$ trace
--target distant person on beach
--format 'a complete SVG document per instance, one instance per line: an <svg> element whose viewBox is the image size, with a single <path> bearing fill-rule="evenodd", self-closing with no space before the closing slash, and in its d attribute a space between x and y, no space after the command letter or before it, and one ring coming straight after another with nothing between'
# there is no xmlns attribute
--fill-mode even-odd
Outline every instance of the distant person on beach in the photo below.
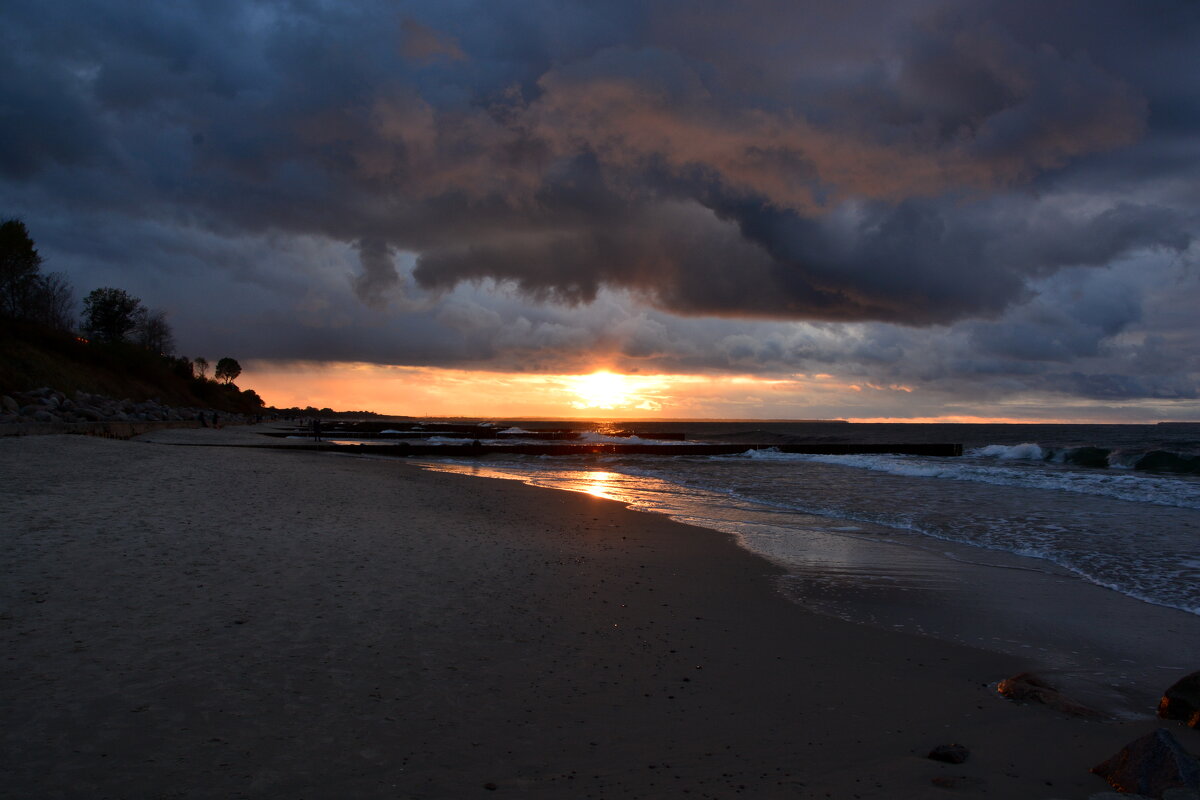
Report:
<svg viewBox="0 0 1200 800"><path fill-rule="evenodd" d="M202 427L209 427L204 414L203 412L198 412L197 419Z"/></svg>
<svg viewBox="0 0 1200 800"><path fill-rule="evenodd" d="M319 419L313 419L311 425L313 437L315 441L321 441L321 423Z"/></svg>
<svg viewBox="0 0 1200 800"><path fill-rule="evenodd" d="M218 413L214 411L212 415L212 428L220 428Z"/></svg>

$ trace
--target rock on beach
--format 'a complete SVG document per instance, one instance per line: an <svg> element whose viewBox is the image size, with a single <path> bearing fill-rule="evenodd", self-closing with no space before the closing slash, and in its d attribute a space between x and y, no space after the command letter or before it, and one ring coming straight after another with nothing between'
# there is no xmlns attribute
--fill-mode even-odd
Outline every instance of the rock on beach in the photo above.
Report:
<svg viewBox="0 0 1200 800"><path fill-rule="evenodd" d="M1189 727L1200 728L1200 670L1190 674L1179 680L1165 691L1158 707L1158 716L1164 719L1183 720Z"/></svg>
<svg viewBox="0 0 1200 800"><path fill-rule="evenodd" d="M0 397L0 424L38 423L43 424L93 422L153 422L195 420L200 413L211 413L210 409L168 406L156 400L134 401L127 399L119 400L101 395L78 391L72 397L47 387ZM243 420L242 416L222 413L223 417L232 421Z"/></svg>
<svg viewBox="0 0 1200 800"><path fill-rule="evenodd" d="M1068 715L1087 718L1102 718L1104 715L1097 711L1074 701L1064 695L1054 687L1036 675L1028 672L1023 672L1001 681L997 684L997 690L1002 696L1017 702L1028 702L1041 704Z"/></svg>
<svg viewBox="0 0 1200 800"><path fill-rule="evenodd" d="M1106 779L1111 786L1121 792L1142 794L1157 798L1162 797L1167 790L1182 789L1200 792L1200 761L1185 750L1168 730L1160 729L1131 742L1108 759L1092 768L1092 772Z"/></svg>

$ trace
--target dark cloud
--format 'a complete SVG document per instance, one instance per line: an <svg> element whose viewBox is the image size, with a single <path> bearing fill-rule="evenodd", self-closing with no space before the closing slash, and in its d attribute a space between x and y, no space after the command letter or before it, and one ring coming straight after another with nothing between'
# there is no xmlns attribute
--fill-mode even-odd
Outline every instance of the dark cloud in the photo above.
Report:
<svg viewBox="0 0 1200 800"><path fill-rule="evenodd" d="M1145 309L1175 307L1122 270L1127 263L1190 264L1200 217L1200 75L1200 7L1194 3L1061 0L960 4L941 2L665 2L391 3L112 2L48 2L7 7L0 37L0 205L26 219L45 253L59 258L79 285L96 279L162 293L196 338L226 341L252 322L219 295L241 292L273 326L253 339L266 355L416 363L541 364L603 350L636 366L767 371L835 364L873 379L955 382L955 374L1003 376L1014 387L1061 385L1086 396L1187 396L1195 370L1195 319L1150 320ZM1183 358L1180 384L1136 372L1134 351L1147 363ZM207 317L186 310L198 298L219 311Z"/></svg>
<svg viewBox="0 0 1200 800"><path fill-rule="evenodd" d="M385 306L387 297L398 287L400 280L393 258L393 254L386 242L375 239L365 239L357 243L362 271L354 280L354 290L359 299L368 306L380 307Z"/></svg>
<svg viewBox="0 0 1200 800"><path fill-rule="evenodd" d="M466 56L453 37L444 36L431 28L412 18L405 18L400 23L403 55L407 58L422 62L430 62L442 58L453 60L464 60Z"/></svg>

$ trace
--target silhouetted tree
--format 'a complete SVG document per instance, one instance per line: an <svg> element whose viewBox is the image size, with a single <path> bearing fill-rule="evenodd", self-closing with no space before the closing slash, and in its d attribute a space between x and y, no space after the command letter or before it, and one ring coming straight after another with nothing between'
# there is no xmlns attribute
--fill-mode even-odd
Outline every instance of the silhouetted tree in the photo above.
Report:
<svg viewBox="0 0 1200 800"><path fill-rule="evenodd" d="M137 331L140 343L150 351L165 356L173 355L174 345L173 333L166 319L166 312L145 310L139 323Z"/></svg>
<svg viewBox="0 0 1200 800"><path fill-rule="evenodd" d="M36 249L24 223L17 219L8 219L0 224L0 316L18 319L28 317L31 300L37 287L42 260Z"/></svg>
<svg viewBox="0 0 1200 800"><path fill-rule="evenodd" d="M73 289L62 273L51 273L37 276L27 309L26 317L32 321L43 326L63 331L73 330L74 324L74 311L75 303Z"/></svg>
<svg viewBox="0 0 1200 800"><path fill-rule="evenodd" d="M232 383L240 374L242 370L239 364L235 359L229 357L225 357L220 359L217 363L214 374L217 380L221 380L228 384Z"/></svg>
<svg viewBox="0 0 1200 800"><path fill-rule="evenodd" d="M185 380L194 378L193 362L185 356L179 356L174 358L170 358L169 362L172 373Z"/></svg>
<svg viewBox="0 0 1200 800"><path fill-rule="evenodd" d="M93 290L84 300L83 321L83 330L94 338L108 342L117 342L124 341L128 335L138 328L145 316L145 311L139 299L120 289L106 287Z"/></svg>
<svg viewBox="0 0 1200 800"><path fill-rule="evenodd" d="M197 357L192 361L193 371L195 376L203 380L207 380L207 374L209 367L209 363L207 359L203 357Z"/></svg>

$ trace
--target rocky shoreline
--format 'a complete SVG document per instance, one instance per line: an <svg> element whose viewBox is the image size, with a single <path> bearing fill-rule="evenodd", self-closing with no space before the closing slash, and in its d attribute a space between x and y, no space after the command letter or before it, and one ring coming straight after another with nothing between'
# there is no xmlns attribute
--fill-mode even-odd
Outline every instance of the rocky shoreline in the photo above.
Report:
<svg viewBox="0 0 1200 800"><path fill-rule="evenodd" d="M244 415L197 407L171 407L154 400L136 402L129 399L118 399L80 391L69 397L62 392L46 387L24 392L0 395L0 424L29 424L138 422L178 422L191 421L211 423L215 414L221 423L244 424L252 420Z"/></svg>

